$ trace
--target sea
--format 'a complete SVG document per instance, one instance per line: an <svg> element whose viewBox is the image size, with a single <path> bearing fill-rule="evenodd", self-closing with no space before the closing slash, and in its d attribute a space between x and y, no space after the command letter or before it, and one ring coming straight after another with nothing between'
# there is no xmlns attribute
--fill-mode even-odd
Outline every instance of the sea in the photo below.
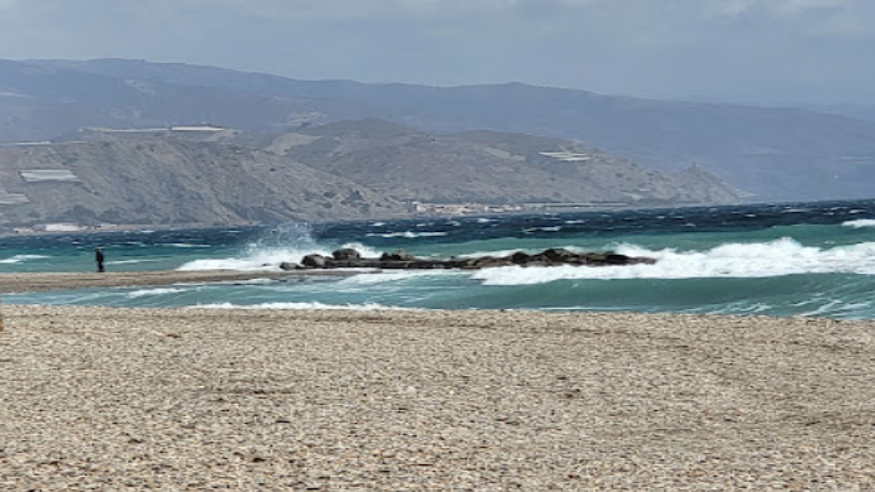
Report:
<svg viewBox="0 0 875 492"><path fill-rule="evenodd" d="M329 254L335 249L352 246L368 257L402 249L417 256L440 259L509 254L516 251L532 253L558 247L580 252L612 252L658 259L654 265L610 266L503 267L475 270L376 271L351 269L344 275L289 276L278 281L260 277L247 282L189 283L150 287L73 289L48 292L19 292L0 295L3 303L132 307L193 307L217 309L446 309L469 310L502 309L575 312L707 313L712 314L824 317L839 319L875 319L875 199L858 201L763 204L712 207L426 218L399 220L323 223L287 223L264 226L0 237L0 272L94 272L94 247L104 248L107 271L198 270L279 271L280 262L298 262L309 253Z"/></svg>

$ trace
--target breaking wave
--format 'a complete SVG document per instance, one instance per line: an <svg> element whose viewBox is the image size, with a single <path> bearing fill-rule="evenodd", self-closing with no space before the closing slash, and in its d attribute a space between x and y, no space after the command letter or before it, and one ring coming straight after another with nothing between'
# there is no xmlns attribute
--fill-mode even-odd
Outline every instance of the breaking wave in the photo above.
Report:
<svg viewBox="0 0 875 492"><path fill-rule="evenodd" d="M642 265L594 267L563 266L546 268L503 267L482 270L473 274L473 278L482 281L484 285L529 285L568 279L678 279L705 278L759 278L803 274L842 273L846 274L875 275L875 243L864 243L827 249L805 246L792 239L785 238L763 243L728 243L703 252L668 249L653 251L633 245L623 245L617 248L618 253L633 256L644 256L657 258L656 265Z"/></svg>
<svg viewBox="0 0 875 492"><path fill-rule="evenodd" d="M431 237L439 237L446 236L447 232L421 232L403 231L405 232L381 233L368 233L367 236L370 237L395 238L404 238L411 239Z"/></svg>
<svg viewBox="0 0 875 492"><path fill-rule="evenodd" d="M845 221L842 225L848 227L856 228L860 228L875 227L875 219L859 219L857 220Z"/></svg>
<svg viewBox="0 0 875 492"><path fill-rule="evenodd" d="M180 266L176 270L185 271L222 270L253 271L278 271L280 263L287 262L300 263L304 256L312 254L330 255L336 248L323 245L312 245L285 247L264 247L260 245L253 245L249 250L239 256L234 257L211 259L200 259L191 261ZM380 256L380 252L358 243L351 243L340 246L342 248L353 248L357 250L364 256Z"/></svg>

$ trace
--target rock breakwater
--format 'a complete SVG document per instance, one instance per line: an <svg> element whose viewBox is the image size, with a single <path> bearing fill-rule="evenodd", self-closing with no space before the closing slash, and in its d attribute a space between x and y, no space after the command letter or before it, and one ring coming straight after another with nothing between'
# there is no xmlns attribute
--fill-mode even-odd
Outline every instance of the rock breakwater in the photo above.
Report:
<svg viewBox="0 0 875 492"><path fill-rule="evenodd" d="M333 252L331 256L312 254L305 256L300 263L284 262L279 267L285 270L331 269L344 268L413 269L477 269L506 266L543 267L566 265L591 266L595 267L642 264L652 264L656 262L655 258L629 256L612 252L596 252L578 253L560 248L551 248L536 254L529 254L521 251L505 256L487 256L468 258L437 259L416 257L402 250L391 253L384 253L379 257L363 257L359 251L351 248L343 248Z"/></svg>

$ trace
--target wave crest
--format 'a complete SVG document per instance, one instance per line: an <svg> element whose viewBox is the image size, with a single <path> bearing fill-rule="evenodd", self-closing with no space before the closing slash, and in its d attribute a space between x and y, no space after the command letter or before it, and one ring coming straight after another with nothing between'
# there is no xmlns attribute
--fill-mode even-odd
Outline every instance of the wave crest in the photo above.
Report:
<svg viewBox="0 0 875 492"><path fill-rule="evenodd" d="M194 260L180 266L177 270L186 271L221 270L252 271L278 271L281 263L285 262L300 263L304 256L314 253L329 256L336 249L325 245L316 245L281 247L266 247L259 245L253 245L246 252L236 257ZM378 256L382 253L358 243L349 243L341 246L341 248L354 248L364 256Z"/></svg>
<svg viewBox="0 0 875 492"><path fill-rule="evenodd" d="M678 279L701 278L759 278L811 273L846 273L868 275L875 275L875 243L865 243L828 249L804 246L789 237L762 243L728 243L704 252L668 250L654 251L634 245L622 245L616 249L618 253L633 256L646 256L656 258L657 262L651 265L588 267L566 266L539 268L505 267L481 270L473 274L473 278L482 281L484 285L529 285L569 279Z"/></svg>
<svg viewBox="0 0 875 492"><path fill-rule="evenodd" d="M875 227L875 219L856 219L858 220L845 221L842 225L846 227L850 227L858 229L861 228Z"/></svg>

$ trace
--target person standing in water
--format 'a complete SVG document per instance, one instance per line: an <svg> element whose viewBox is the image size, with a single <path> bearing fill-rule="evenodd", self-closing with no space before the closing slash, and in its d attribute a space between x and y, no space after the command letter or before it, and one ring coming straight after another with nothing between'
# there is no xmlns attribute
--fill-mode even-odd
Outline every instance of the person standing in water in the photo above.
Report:
<svg viewBox="0 0 875 492"><path fill-rule="evenodd" d="M97 266L97 272L104 272L104 254L101 248L98 246L95 250L95 259Z"/></svg>

